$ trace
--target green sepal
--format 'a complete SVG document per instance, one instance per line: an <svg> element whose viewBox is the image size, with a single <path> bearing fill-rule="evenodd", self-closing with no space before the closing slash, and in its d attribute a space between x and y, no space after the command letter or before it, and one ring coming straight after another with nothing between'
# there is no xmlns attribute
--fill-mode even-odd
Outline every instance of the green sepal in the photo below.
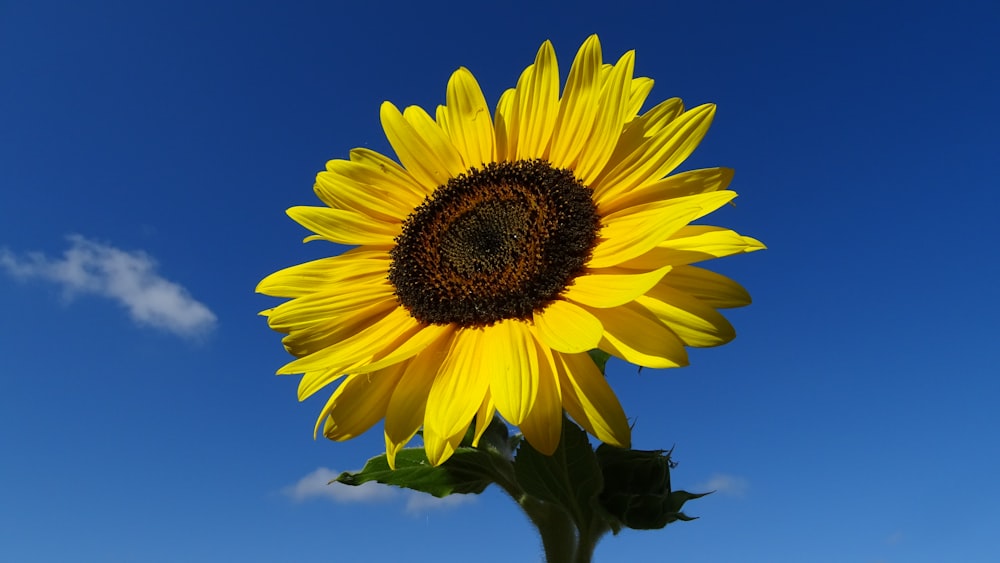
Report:
<svg viewBox="0 0 1000 563"><path fill-rule="evenodd" d="M680 511L685 502L695 499L701 498L710 494L712 492L700 493L692 493L682 490L672 491L669 496L667 505L669 510L682 515ZM698 518L696 517L687 517L683 518L678 518L684 520L693 520Z"/></svg>
<svg viewBox="0 0 1000 563"><path fill-rule="evenodd" d="M507 461L512 461L514 456L514 452L523 437L519 434L511 436L507 426L498 416L494 416L487 428L483 433L479 441L478 448L485 451L498 456ZM474 423L470 428L474 428Z"/></svg>
<svg viewBox="0 0 1000 563"><path fill-rule="evenodd" d="M357 486L370 481L424 492L437 497L442 497L452 494L478 494L496 480L497 467L491 458L494 454L468 447L458 447L448 462L436 467L431 465L423 448L405 448L397 453L395 462L396 470L390 469L385 453L371 458L360 472L344 472L337 477L335 481L348 485Z"/></svg>
<svg viewBox="0 0 1000 563"><path fill-rule="evenodd" d="M611 356L610 354L602 350L598 349L591 349L588 353L599 369L602 374L605 374L606 365Z"/></svg>

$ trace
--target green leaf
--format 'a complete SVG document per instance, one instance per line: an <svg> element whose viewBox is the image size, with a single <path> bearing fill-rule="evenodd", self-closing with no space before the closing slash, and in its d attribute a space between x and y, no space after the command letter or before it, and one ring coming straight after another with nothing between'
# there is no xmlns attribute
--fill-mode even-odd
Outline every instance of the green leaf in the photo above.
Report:
<svg viewBox="0 0 1000 563"><path fill-rule="evenodd" d="M551 457L537 451L526 441L522 442L517 452L514 464L515 475L524 492L537 499L563 507L572 518L580 530L589 530L595 518L602 517L597 512L597 498L603 487L602 474L586 433L576 425L564 418L560 445Z"/></svg>
<svg viewBox="0 0 1000 563"><path fill-rule="evenodd" d="M591 349L588 353L597 366L603 375L605 372L606 364L610 357L610 354L599 349Z"/></svg>
<svg viewBox="0 0 1000 563"><path fill-rule="evenodd" d="M405 448L396 455L396 470L390 469L385 453L371 458L359 473L344 472L335 480L344 484L355 486L371 481L424 492L437 497L442 497L452 494L479 494L488 486L503 477L494 458L499 456L484 451L461 446L445 464L435 467L430 464L423 448Z"/></svg>

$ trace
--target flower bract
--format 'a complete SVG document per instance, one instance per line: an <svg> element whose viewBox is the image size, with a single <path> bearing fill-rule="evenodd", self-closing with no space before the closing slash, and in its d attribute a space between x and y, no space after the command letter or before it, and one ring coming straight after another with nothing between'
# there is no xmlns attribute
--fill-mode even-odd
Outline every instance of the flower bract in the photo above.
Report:
<svg viewBox="0 0 1000 563"><path fill-rule="evenodd" d="M460 67L447 82L446 101L433 116L415 105L401 110L387 101L380 108L381 123L398 161L361 147L330 163L317 177L315 192L324 206L289 208L288 215L314 234L306 238L352 246L347 252L281 270L260 281L258 292L288 300L264 313L271 328L284 334L283 345L296 358L277 372L300 375L299 400L333 387L315 430L336 441L361 435L382 420L389 463L420 429L428 458L436 466L449 458L473 424L476 441L497 412L537 450L551 454L558 444L564 410L593 436L610 445L629 447L631 431L621 404L587 351L597 348L633 364L656 369L686 365L686 347L718 346L734 338L734 330L717 309L747 305L751 298L738 283L695 265L706 260L764 248L759 241L724 228L691 224L734 199L731 169L712 168L673 173L702 140L716 112L713 104L686 109L679 99L668 99L641 113L654 82L634 75L634 52L627 52L612 65L604 62L598 37L590 36L579 49L563 86L552 44L545 42L513 88L504 92L492 112L473 74Z"/></svg>

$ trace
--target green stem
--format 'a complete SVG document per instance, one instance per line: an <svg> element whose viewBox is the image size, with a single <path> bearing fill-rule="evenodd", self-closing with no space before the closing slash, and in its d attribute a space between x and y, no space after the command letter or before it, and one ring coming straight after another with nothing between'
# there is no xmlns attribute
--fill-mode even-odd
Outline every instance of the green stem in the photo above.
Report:
<svg viewBox="0 0 1000 563"><path fill-rule="evenodd" d="M498 471L494 478L496 484L518 503L538 530L542 540L546 563L590 563L594 542L588 542L590 548L578 545L579 535L575 524L569 513L559 505L543 501L524 493L514 477L503 471Z"/></svg>
<svg viewBox="0 0 1000 563"><path fill-rule="evenodd" d="M571 516L561 507L526 495L520 499L519 503L540 533L545 553L546 563L589 563L591 554L578 543L581 538Z"/></svg>
<svg viewBox="0 0 1000 563"><path fill-rule="evenodd" d="M579 537L579 544L577 550L577 554L575 563L590 563L593 557L593 553L600 538L611 529L602 521L595 520L590 527L587 533L581 533Z"/></svg>
<svg viewBox="0 0 1000 563"><path fill-rule="evenodd" d="M594 551L599 540L609 529L603 522L594 522L586 532L579 529L570 514L561 506L539 500L528 495L522 495L518 502L538 530L542 540L546 563L591 563Z"/></svg>

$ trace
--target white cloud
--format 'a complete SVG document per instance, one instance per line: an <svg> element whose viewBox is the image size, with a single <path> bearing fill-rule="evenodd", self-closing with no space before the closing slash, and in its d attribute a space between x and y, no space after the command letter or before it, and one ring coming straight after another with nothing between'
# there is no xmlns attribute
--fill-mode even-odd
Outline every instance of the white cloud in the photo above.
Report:
<svg viewBox="0 0 1000 563"><path fill-rule="evenodd" d="M478 495L470 494L454 494L444 497L435 497L429 494L412 491L407 491L407 498L405 509L407 513L415 515L431 510L449 509L474 502Z"/></svg>
<svg viewBox="0 0 1000 563"><path fill-rule="evenodd" d="M69 298L77 294L96 294L116 301L127 309L131 318L137 323L163 329L178 335L191 336L205 333L215 325L216 317L208 307L192 298L184 287L157 274L155 261L142 251L127 252L114 247L95 242L78 235L70 235L71 247L59 258L50 258L40 253L28 253L24 258L20 258L5 248L0 248L0 266L14 277L24 279L38 278L61 285Z"/></svg>
<svg viewBox="0 0 1000 563"><path fill-rule="evenodd" d="M714 491L718 494L739 497L744 497L749 487L748 481L742 477L720 473L715 473L705 482L699 485L697 491Z"/></svg>
<svg viewBox="0 0 1000 563"><path fill-rule="evenodd" d="M401 497L405 499L404 511L408 514L415 515L432 510L448 509L475 501L475 495L456 494L438 498L428 494L410 490L405 490L373 482L369 482L358 486L351 486L336 482L330 483L341 473L325 467L321 467L303 477L295 484L285 488L284 493L295 501L302 501L312 499L325 499L337 503L373 503L389 501Z"/></svg>

